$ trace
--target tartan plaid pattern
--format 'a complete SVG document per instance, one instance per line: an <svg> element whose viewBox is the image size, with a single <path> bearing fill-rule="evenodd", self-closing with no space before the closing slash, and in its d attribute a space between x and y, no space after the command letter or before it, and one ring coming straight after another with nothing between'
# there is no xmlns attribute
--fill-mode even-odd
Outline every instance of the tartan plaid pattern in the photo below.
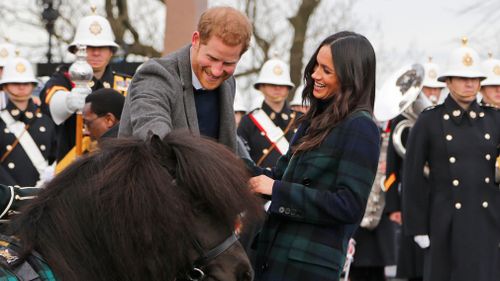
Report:
<svg viewBox="0 0 500 281"><path fill-rule="evenodd" d="M257 280L287 281L300 280L338 280L344 263L348 242L363 216L367 201L378 165L380 136L378 128L367 112L356 112L332 130L320 147L314 150L293 155L290 151L280 159L270 175L275 179L272 197L272 203L268 211L269 215L259 239L256 269ZM300 127L292 142L296 141L306 129L306 125Z"/></svg>
<svg viewBox="0 0 500 281"><path fill-rule="evenodd" d="M9 262L2 257L0 264L0 281L9 281L28 280L28 278L15 270L26 264L33 270L34 275L39 275L33 280L46 281L57 281L57 280L49 266L45 261L38 253L34 252L23 261L18 259L18 254L20 250L19 242L13 238L0 234L0 247L3 251L8 250L9 256L16 258L15 262ZM29 280L34 277L30 272Z"/></svg>

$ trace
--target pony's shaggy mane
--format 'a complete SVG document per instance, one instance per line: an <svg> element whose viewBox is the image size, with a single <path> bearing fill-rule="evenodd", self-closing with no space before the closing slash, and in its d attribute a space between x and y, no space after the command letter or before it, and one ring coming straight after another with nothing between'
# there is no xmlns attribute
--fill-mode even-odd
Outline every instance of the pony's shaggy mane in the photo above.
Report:
<svg viewBox="0 0 500 281"><path fill-rule="evenodd" d="M163 141L156 137L147 142L129 139L114 139L104 142L99 151L76 161L51 181L33 202L13 221L11 232L22 240L25 255L34 250L41 252L60 280L172 280L178 273L186 270L189 263L187 252L196 236L192 230L199 211L205 213L228 229L234 224L237 214L244 211L249 215L255 214L259 204L246 185L248 178L245 168L241 161L223 146L211 141L194 137L185 132L172 132Z"/></svg>

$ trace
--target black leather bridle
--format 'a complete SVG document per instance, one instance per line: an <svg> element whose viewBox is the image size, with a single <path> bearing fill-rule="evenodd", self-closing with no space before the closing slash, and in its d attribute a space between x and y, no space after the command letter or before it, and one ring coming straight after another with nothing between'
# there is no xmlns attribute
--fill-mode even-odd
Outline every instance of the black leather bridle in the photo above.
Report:
<svg viewBox="0 0 500 281"><path fill-rule="evenodd" d="M207 252L205 254L204 250L198 240L194 240L193 244L196 250L200 255L192 264L190 268L185 275L186 279L192 281L200 281L205 279L206 275L203 269L210 261L216 258L221 254L231 247L238 239L238 235L234 232L222 242Z"/></svg>

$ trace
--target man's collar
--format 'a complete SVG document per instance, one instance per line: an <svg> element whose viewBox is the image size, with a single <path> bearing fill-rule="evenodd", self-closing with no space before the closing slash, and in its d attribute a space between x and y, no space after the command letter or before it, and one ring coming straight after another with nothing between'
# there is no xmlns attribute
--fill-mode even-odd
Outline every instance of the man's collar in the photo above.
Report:
<svg viewBox="0 0 500 281"><path fill-rule="evenodd" d="M32 100L30 99L27 106L26 110L23 111L18 108L14 103L9 100L7 103L5 110L7 110L16 121L20 120L24 117L28 117L26 118L31 119L35 116L36 112L36 107Z"/></svg>
<svg viewBox="0 0 500 281"><path fill-rule="evenodd" d="M198 90L203 89L203 85L202 87L201 83L196 75L193 70L192 63L192 46L190 49L190 62L192 77L192 84L195 90Z"/></svg>
<svg viewBox="0 0 500 281"><path fill-rule="evenodd" d="M458 103L454 100L450 94L446 99L444 103L445 107L445 114L452 119L455 123L460 124L464 119L468 119L471 122L483 117L484 113L481 109L476 100L472 101L468 108L464 109L458 105Z"/></svg>

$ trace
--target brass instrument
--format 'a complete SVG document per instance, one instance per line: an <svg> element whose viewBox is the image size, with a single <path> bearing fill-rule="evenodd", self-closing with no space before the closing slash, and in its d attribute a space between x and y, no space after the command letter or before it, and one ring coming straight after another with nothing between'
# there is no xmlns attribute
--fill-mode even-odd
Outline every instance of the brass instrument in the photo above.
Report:
<svg viewBox="0 0 500 281"><path fill-rule="evenodd" d="M371 191L369 195L367 204L363 218L360 224L360 226L366 229L371 230L375 229L378 225L381 219L385 205L385 195L384 190L386 154L388 145L388 140L389 138L387 132L382 135L382 142L380 150L379 162L377 172Z"/></svg>
<svg viewBox="0 0 500 281"><path fill-rule="evenodd" d="M423 83L425 75L425 71L423 66L419 64L411 64L403 67L397 71L386 81L381 89L376 95L374 114L377 120L382 121L387 121L392 119L401 114L407 118L396 125L393 132L393 142L396 151L403 159L406 151L401 139L403 131L412 127L420 113L427 107L433 105L426 99L421 97L420 93L423 87Z"/></svg>
<svg viewBox="0 0 500 281"><path fill-rule="evenodd" d="M377 120L382 121L387 121L394 118L402 113L408 119L400 122L393 131L393 140L394 146L398 154L404 157L406 150L402 142L402 134L405 129L412 127L421 111L430 104L426 104L427 99L419 98L424 77L424 68L419 64L412 64L404 67L399 70L386 81L381 89L376 96L374 114ZM378 168L376 177L369 196L364 216L361 222L360 226L367 229L372 230L377 227L382 217L385 205L385 189L384 185L385 177L385 166L386 156L389 139L389 135L386 133L382 135L382 141Z"/></svg>

